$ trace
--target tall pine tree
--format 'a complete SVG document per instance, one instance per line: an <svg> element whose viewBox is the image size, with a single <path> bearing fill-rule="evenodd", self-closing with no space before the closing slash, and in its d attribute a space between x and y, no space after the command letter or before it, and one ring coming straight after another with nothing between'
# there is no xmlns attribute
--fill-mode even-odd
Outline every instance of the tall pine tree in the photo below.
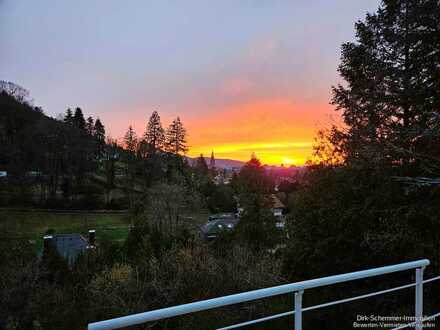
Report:
<svg viewBox="0 0 440 330"><path fill-rule="evenodd" d="M410 165L419 164L423 154L429 159L440 156L439 122L440 112L440 2L433 0L384 0L376 13L367 15L365 20L356 23L356 41L343 44L339 71L346 84L341 84L333 88L333 102L341 112L347 129L343 130L334 127L326 137L336 152L349 163L368 163L380 166L397 164Z"/></svg>
<svg viewBox="0 0 440 330"><path fill-rule="evenodd" d="M135 154L137 149L138 142L136 133L131 125L130 125L124 137L125 148L133 154Z"/></svg>
<svg viewBox="0 0 440 330"><path fill-rule="evenodd" d="M84 118L83 112L82 112L81 108L77 107L73 116L73 124L78 128L82 130L84 130L86 126L86 122Z"/></svg>
<svg viewBox="0 0 440 330"><path fill-rule="evenodd" d="M97 157L101 157L103 154L105 150L105 128L99 118L97 118L94 125L94 135L93 135L96 141L97 145L96 151Z"/></svg>
<svg viewBox="0 0 440 330"><path fill-rule="evenodd" d="M90 116L89 116L86 121L85 128L88 135L93 136L94 132L94 119Z"/></svg>
<svg viewBox="0 0 440 330"><path fill-rule="evenodd" d="M176 154L185 154L188 150L186 138L186 130L183 125L179 117L173 120L166 132L166 141L165 145L167 151Z"/></svg>
<svg viewBox="0 0 440 330"><path fill-rule="evenodd" d="M94 136L96 140L102 143L105 143L105 128L99 118L97 118L95 122L94 129Z"/></svg>
<svg viewBox="0 0 440 330"><path fill-rule="evenodd" d="M164 130L161 123L160 117L157 111L154 111L149 119L146 131L144 137L145 141L149 147L149 153L154 154L158 151L163 149L165 141L165 137Z"/></svg>
<svg viewBox="0 0 440 330"><path fill-rule="evenodd" d="M73 114L71 109L69 107L66 111L65 118L64 116L64 121L66 124L73 125Z"/></svg>

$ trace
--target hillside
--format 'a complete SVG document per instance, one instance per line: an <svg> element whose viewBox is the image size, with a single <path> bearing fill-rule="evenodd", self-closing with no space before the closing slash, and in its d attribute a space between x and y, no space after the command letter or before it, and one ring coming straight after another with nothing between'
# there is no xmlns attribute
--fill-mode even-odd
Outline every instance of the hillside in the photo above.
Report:
<svg viewBox="0 0 440 330"><path fill-rule="evenodd" d="M215 160L215 164L217 168L227 169L236 168L240 168L246 163L241 161L229 159L216 158ZM194 164L198 157L194 158L188 157L186 157L188 161L189 164L192 165ZM210 157L204 157L208 165L210 161Z"/></svg>

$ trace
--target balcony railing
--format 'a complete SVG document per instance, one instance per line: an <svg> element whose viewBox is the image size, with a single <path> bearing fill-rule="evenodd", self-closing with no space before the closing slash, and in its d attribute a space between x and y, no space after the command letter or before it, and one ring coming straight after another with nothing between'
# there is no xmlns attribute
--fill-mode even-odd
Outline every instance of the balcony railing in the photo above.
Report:
<svg viewBox="0 0 440 330"><path fill-rule="evenodd" d="M294 293L294 310L221 328L219 330L233 329L279 318L287 316L294 315L294 330L302 330L302 314L308 311L367 298L401 290L415 287L414 322L402 325L392 330L412 327L421 330L424 322L436 318L440 313L435 314L427 317L423 317L423 284L438 280L440 276L435 277L427 280L423 280L423 274L425 267L431 263L428 259L421 260L337 275L288 284L230 295L151 311L92 323L88 324L88 330L100 330L117 329L163 319L231 305L280 295ZM302 299L305 290L346 282L388 274L415 269L415 282L405 285L349 298L307 307L303 308Z"/></svg>

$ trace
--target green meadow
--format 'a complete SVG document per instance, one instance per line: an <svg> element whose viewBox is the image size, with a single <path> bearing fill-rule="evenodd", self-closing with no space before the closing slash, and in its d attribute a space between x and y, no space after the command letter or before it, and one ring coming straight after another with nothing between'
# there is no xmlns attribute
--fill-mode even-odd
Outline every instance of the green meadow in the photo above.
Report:
<svg viewBox="0 0 440 330"><path fill-rule="evenodd" d="M79 213L39 211L22 211L0 210L0 236L4 239L26 240L37 248L41 247L43 234L50 229L55 230L55 234L72 233L79 233L86 236L89 229L96 229L97 240L106 239L120 241L124 240L127 236L129 231L130 225L129 215L124 213L91 213L83 212Z"/></svg>

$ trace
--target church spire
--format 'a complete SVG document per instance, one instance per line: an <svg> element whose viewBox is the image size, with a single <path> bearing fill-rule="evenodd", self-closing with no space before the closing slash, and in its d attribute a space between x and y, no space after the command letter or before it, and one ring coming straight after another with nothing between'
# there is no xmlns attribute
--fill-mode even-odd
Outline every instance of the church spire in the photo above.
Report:
<svg viewBox="0 0 440 330"><path fill-rule="evenodd" d="M215 169L215 162L214 151L212 150L210 161L210 167L211 169Z"/></svg>

